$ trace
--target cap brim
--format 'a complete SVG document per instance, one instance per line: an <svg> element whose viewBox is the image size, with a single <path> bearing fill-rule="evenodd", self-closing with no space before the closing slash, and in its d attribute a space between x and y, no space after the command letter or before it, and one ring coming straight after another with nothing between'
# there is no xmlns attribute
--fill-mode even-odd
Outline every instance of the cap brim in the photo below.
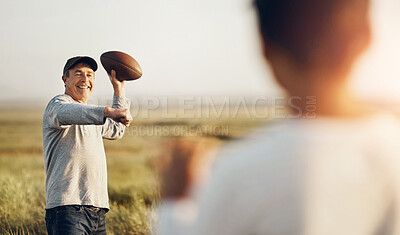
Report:
<svg viewBox="0 0 400 235"><path fill-rule="evenodd" d="M91 67L93 71L96 71L98 68L97 62L92 58L87 56L79 56L71 58L67 61L67 62L63 70L63 74L67 73L65 72L72 68L77 64L79 63L83 63L87 64Z"/></svg>
<svg viewBox="0 0 400 235"><path fill-rule="evenodd" d="M69 67L71 68L77 64L78 63L86 63L91 66L91 69L92 67L93 71L96 71L98 68L97 62L92 58L87 56L82 56L84 57L77 58L77 60L73 62L71 66Z"/></svg>

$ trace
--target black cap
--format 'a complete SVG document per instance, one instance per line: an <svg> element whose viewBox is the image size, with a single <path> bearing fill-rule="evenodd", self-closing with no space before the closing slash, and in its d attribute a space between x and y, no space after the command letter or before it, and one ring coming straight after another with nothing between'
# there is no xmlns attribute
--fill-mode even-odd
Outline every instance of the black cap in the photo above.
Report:
<svg viewBox="0 0 400 235"><path fill-rule="evenodd" d="M63 71L63 75L65 75L68 70L72 68L72 67L78 63L85 63L89 65L94 70L92 71L96 71L98 67L97 63L96 62L93 58L86 56L78 56L68 59L64 67Z"/></svg>

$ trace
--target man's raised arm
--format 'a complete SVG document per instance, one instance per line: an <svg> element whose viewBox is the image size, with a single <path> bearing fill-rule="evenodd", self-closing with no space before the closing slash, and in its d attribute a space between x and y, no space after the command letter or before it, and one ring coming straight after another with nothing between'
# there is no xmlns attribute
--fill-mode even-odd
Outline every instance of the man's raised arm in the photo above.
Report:
<svg viewBox="0 0 400 235"><path fill-rule="evenodd" d="M125 97L125 87L124 81L120 81L116 78L116 74L113 69L110 76L109 74L110 81L113 87L114 91L113 101L112 108L108 107L105 108L105 114L111 119L106 119L105 123L102 129L102 134L103 138L110 139L117 139L122 138L125 130L125 127L129 125L132 120L132 118L129 112L130 104L130 100ZM118 110L123 111L122 113L119 113ZM121 117L121 115L122 114L125 116ZM109 115L108 112L112 112Z"/></svg>

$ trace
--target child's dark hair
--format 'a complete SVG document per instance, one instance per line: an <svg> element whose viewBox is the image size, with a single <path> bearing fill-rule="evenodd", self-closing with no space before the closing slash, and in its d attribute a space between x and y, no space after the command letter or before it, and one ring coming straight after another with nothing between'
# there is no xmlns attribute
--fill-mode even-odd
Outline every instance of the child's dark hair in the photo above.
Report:
<svg viewBox="0 0 400 235"><path fill-rule="evenodd" d="M322 45L334 57L340 57L340 53L345 49L348 38L352 36L351 32L345 32L334 30L333 25L338 23L337 19L343 20L353 31L358 29L361 25L355 25L361 22L356 17L364 17L368 11L369 0L255 0L255 5L257 9L260 29L263 37L270 42L275 44L286 50L293 56L295 60L302 64L307 64L313 49ZM355 13L350 10L350 14L343 16L343 9L358 9Z"/></svg>

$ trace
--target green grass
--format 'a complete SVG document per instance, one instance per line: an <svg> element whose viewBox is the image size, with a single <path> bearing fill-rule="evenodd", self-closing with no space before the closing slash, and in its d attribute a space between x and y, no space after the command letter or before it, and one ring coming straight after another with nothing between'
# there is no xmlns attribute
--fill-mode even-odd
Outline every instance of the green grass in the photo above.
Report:
<svg viewBox="0 0 400 235"><path fill-rule="evenodd" d="M183 135L209 137L217 141L225 141L242 136L253 128L266 121L265 120L253 119L239 113L235 118L225 117L218 118L168 119L162 119L160 115L147 119L138 119L127 130L123 139L116 141L105 141L108 169L109 194L111 209L107 215L107 229L109 234L148 234L152 228L151 222L152 210L159 200L159 193L154 161L162 151L161 147L163 143L176 135ZM10 111L0 110L0 234L46 234L46 229L44 217L45 209L45 176L43 163L41 122L42 116L42 111ZM203 126L214 127L225 127L226 133L214 133L207 129L201 130ZM163 131L159 133L151 132L157 128ZM195 132L188 131L189 127L194 128ZM147 131L138 134L138 129Z"/></svg>

